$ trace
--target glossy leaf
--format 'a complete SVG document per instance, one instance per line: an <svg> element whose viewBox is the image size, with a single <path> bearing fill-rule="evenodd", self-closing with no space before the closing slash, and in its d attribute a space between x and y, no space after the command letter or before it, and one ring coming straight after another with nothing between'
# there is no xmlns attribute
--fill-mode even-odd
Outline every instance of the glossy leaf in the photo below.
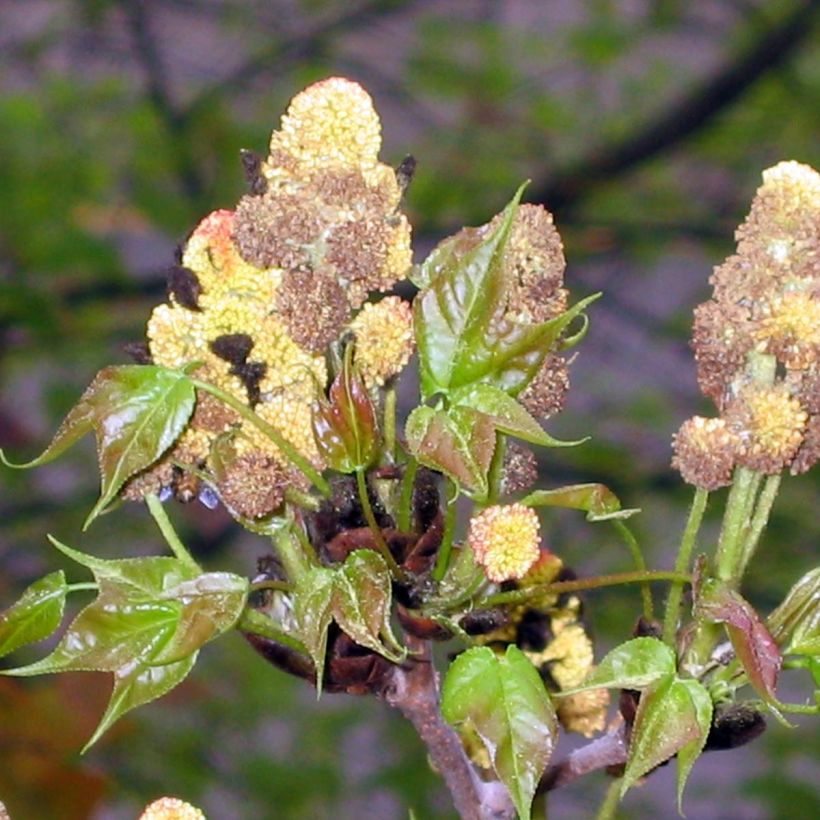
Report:
<svg viewBox="0 0 820 820"><path fill-rule="evenodd" d="M682 750L686 749L683 771L679 771L678 785L679 797L692 764L699 754L708 734L711 723L711 702L705 689L694 680L685 682L671 675L642 693L632 731L628 757L621 787L621 796L644 775Z"/></svg>
<svg viewBox="0 0 820 820"><path fill-rule="evenodd" d="M637 513L639 509L622 509L619 499L604 484L592 483L591 484L571 485L550 490L537 490L526 496L521 503L531 507L544 506L551 506L585 511L587 520L594 522L615 519L626 519Z"/></svg>
<svg viewBox="0 0 820 820"><path fill-rule="evenodd" d="M557 734L557 721L553 707L540 676L533 665L517 647L510 645L504 656L499 656L488 647L472 648L458 656L448 670L442 689L442 714L447 721L455 725L464 724L479 735L490 757L495 772L508 789L520 817L529 818L533 795L553 750Z"/></svg>
<svg viewBox="0 0 820 820"><path fill-rule="evenodd" d="M126 711L163 694L183 679L193 665L198 650L204 643L233 626L239 618L247 600L248 584L246 579L226 573L199 573L197 568L173 558L164 556L107 561L76 551L52 539L53 543L66 555L92 570L99 587L98 597L77 615L53 652L44 659L20 668L4 671L7 675L27 677L38 674L71 671L103 671L114 673L114 688L108 708L91 742Z"/></svg>
<svg viewBox="0 0 820 820"><path fill-rule="evenodd" d="M699 735L680 749L677 754L677 790L678 812L682 814L682 802L684 789L690 773L695 762L702 753L711 728L713 715L713 705L711 697L706 689L699 681L692 679L678 679L677 684L687 690L693 706L695 717L699 730Z"/></svg>
<svg viewBox="0 0 820 820"><path fill-rule="evenodd" d="M453 408L449 411L422 406L413 410L407 420L405 433L409 450L420 463L444 473L459 484L479 494L487 494L487 475L496 444L495 424L488 416L468 408Z"/></svg>
<svg viewBox="0 0 820 820"><path fill-rule="evenodd" d="M422 265L420 275L430 283L414 300L414 323L419 354L421 390L425 398L450 387L459 370L477 351L477 346L482 346L481 337L493 318L502 309L506 288L503 260L504 251L523 190L522 186L495 227L463 231L434 250L429 260Z"/></svg>
<svg viewBox="0 0 820 820"><path fill-rule="evenodd" d="M695 603L694 610L696 617L724 624L735 652L757 693L770 704L776 702L776 688L782 661L782 655L774 639L752 606L736 591L707 579L704 583L695 585Z"/></svg>
<svg viewBox="0 0 820 820"><path fill-rule="evenodd" d="M562 442L553 438L543 430L537 420L517 401L499 388L489 384L473 384L453 391L450 395L450 400L453 406L470 408L490 417L497 431L511 435L531 443L549 447L562 446L572 446L581 442Z"/></svg>
<svg viewBox="0 0 820 820"><path fill-rule="evenodd" d="M375 409L367 389L352 364L352 346L347 347L341 371L334 380L329 392L329 401L322 401L314 412L312 421L315 440L320 453L330 468L347 474L368 467L378 455L379 441Z"/></svg>
<svg viewBox="0 0 820 820"><path fill-rule="evenodd" d="M292 595L297 636L305 645L316 667L317 690L321 691L321 684L325 662L328 628L334 620L345 633L357 643L397 663L405 659L406 653L392 633L389 620L392 594L390 573L382 557L372 550L356 550L350 554L342 565L334 568L313 567L299 577Z"/></svg>
<svg viewBox="0 0 820 820"><path fill-rule="evenodd" d="M562 691L560 695L571 694L596 688L614 688L643 689L674 675L676 667L676 661L674 651L659 639L650 637L641 637L627 641L609 652L586 680L582 686Z"/></svg>
<svg viewBox="0 0 820 820"><path fill-rule="evenodd" d="M67 591L65 576L61 570L49 574L30 585L17 602L0 614L0 658L27 644L39 641L49 636L59 626L62 619Z"/></svg>
<svg viewBox="0 0 820 820"><path fill-rule="evenodd" d="M114 498L124 482L136 473L151 465L173 444L185 427L194 409L195 393L193 386L184 373L152 365L129 365L105 368L100 372L65 419L48 448L37 458L25 464L12 465L0 454L7 465L22 468L34 467L52 461L88 432L95 431L101 476L101 495L85 522L86 528Z"/></svg>
<svg viewBox="0 0 820 820"><path fill-rule="evenodd" d="M820 566L804 575L791 589L781 604L772 612L767 620L767 626L778 645L782 647L783 653L810 656L820 655Z"/></svg>

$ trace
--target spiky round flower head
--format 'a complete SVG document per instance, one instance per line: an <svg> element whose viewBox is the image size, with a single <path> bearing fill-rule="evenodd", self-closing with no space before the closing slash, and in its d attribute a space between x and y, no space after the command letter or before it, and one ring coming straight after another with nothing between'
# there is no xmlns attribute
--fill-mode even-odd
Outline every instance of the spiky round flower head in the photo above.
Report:
<svg viewBox="0 0 820 820"><path fill-rule="evenodd" d="M383 385L385 381L401 372L410 359L414 349L413 318L411 305L397 296L389 296L376 303L366 303L350 325L356 339L354 361L366 386L370 388Z"/></svg>
<svg viewBox="0 0 820 820"><path fill-rule="evenodd" d="M730 430L723 419L715 418L709 419L697 416L684 422L673 440L674 455L672 461L672 466L679 471L685 481L699 488L711 491L730 484L740 442L739 437Z"/></svg>
<svg viewBox="0 0 820 820"><path fill-rule="evenodd" d="M763 172L763 183L756 193L749 216L737 232L739 254L753 256L758 253L765 254L766 264L774 277L781 279L788 277L817 277L820 269L820 174L809 166L793 161L784 161Z"/></svg>
<svg viewBox="0 0 820 820"><path fill-rule="evenodd" d="M776 296L763 307L762 314L758 320L754 335L764 352L772 353L788 368L801 370L817 363L820 358L820 293L816 294L803 291L788 291L782 295Z"/></svg>
<svg viewBox="0 0 820 820"><path fill-rule="evenodd" d="M535 511L520 504L489 506L470 520L468 539L476 560L483 568L488 579L497 582L522 578L539 557L540 551L539 520Z"/></svg>
<svg viewBox="0 0 820 820"><path fill-rule="evenodd" d="M253 451L240 456L226 466L217 484L220 496L226 505L241 516L252 519L266 516L277 510L283 501L285 488L294 484L293 475L276 460L257 451Z"/></svg>
<svg viewBox="0 0 820 820"><path fill-rule="evenodd" d="M547 418L559 412L563 407L570 385L568 363L563 357L557 354L550 354L545 359L541 367L534 378L520 396L519 400L530 413L539 418Z"/></svg>
<svg viewBox="0 0 820 820"><path fill-rule="evenodd" d="M151 803L140 816L139 820L206 820L204 813L190 804L177 798L169 797L163 797Z"/></svg>
<svg viewBox="0 0 820 820"><path fill-rule="evenodd" d="M770 388L750 386L742 391L726 408L725 417L727 425L742 441L738 454L738 463L766 474L776 474L791 462L802 442L808 416L798 400L791 396L784 385L780 384Z"/></svg>
<svg viewBox="0 0 820 820"><path fill-rule="evenodd" d="M518 209L512 226L510 238L505 250L505 262L512 271L512 285L508 294L508 307L510 315L525 323L539 323L554 317L566 310L567 292L562 287L564 271L566 266L561 239L554 225L552 215L541 205L523 204ZM489 224L493 226L503 217L499 215Z"/></svg>
<svg viewBox="0 0 820 820"><path fill-rule="evenodd" d="M516 441L509 441L507 445L503 465L501 485L501 491L506 495L522 492L531 488L536 482L538 478L538 465L536 457L532 450Z"/></svg>
<svg viewBox="0 0 820 820"><path fill-rule="evenodd" d="M730 385L745 365L747 355L753 345L750 329L749 311L746 307L707 300L695 309L692 347L696 358L698 383L703 393L714 401L718 407L722 408L730 392Z"/></svg>

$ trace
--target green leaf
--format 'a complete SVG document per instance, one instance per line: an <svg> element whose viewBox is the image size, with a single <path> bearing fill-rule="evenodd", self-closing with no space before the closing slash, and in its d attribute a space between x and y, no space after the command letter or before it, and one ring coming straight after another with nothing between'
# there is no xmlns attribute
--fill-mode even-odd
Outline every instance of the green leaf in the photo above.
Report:
<svg viewBox="0 0 820 820"><path fill-rule="evenodd" d="M703 748L711 723L711 700L702 685L693 680L686 681L670 676L642 693L633 727L628 757L621 787L621 796L644 775L682 750L686 749L683 765L679 767L678 782L679 799L691 766Z"/></svg>
<svg viewBox="0 0 820 820"><path fill-rule="evenodd" d="M540 676L533 665L517 647L510 645L502 658L487 647L472 648L458 656L448 670L442 690L442 716L453 725L463 724L477 733L488 751L495 772L507 787L520 817L529 819L532 800L538 783L552 753L557 735L557 721L553 707Z"/></svg>
<svg viewBox="0 0 820 820"><path fill-rule="evenodd" d="M552 506L585 511L587 520L592 522L628 518L637 513L639 509L622 509L619 499L604 484L590 483L591 484L571 485L550 490L537 490L526 496L520 503L529 506Z"/></svg>
<svg viewBox="0 0 820 820"><path fill-rule="evenodd" d="M405 429L408 448L420 463L444 473L459 484L481 495L487 492L487 475L496 444L495 425L490 417L469 408L453 408L449 411L422 406L414 409L408 418Z"/></svg>
<svg viewBox="0 0 820 820"><path fill-rule="evenodd" d="M372 550L356 550L350 554L341 566L333 568L317 567L310 568L299 577L292 595L296 635L304 644L316 667L317 692L320 692L327 649L327 633L333 619L345 633L358 644L374 651L395 663L401 663L406 657L406 650L402 648L393 634L390 625L391 598L392 594L390 573L382 557Z"/></svg>
<svg viewBox="0 0 820 820"><path fill-rule="evenodd" d="M77 615L52 653L44 659L20 668L3 671L6 675L26 677L38 674L71 671L103 671L114 673L114 688L108 708L90 743L94 742L109 725L126 711L163 694L183 679L193 665L200 646L236 624L247 601L248 583L246 579L226 573L199 573L196 568L175 558L162 556L108 561L84 554L51 539L64 554L92 570L99 587L98 597Z"/></svg>
<svg viewBox="0 0 820 820"><path fill-rule="evenodd" d="M783 649L783 653L810 656L820 655L820 566L804 575L791 589L783 601L769 616L767 624L773 638Z"/></svg>
<svg viewBox="0 0 820 820"><path fill-rule="evenodd" d="M173 444L185 427L194 409L196 392L184 373L152 365L130 365L105 368L100 372L65 419L48 448L38 458L23 464L10 464L0 450L0 458L9 466L20 468L34 467L54 460L86 433L95 430L101 477L101 495L84 524L85 529L114 498L124 482L136 473L150 466Z"/></svg>
<svg viewBox="0 0 820 820"><path fill-rule="evenodd" d="M430 282L417 296L414 303L414 323L419 354L422 397L426 398L451 386L454 376L482 344L481 337L489 323L502 307L506 289L503 261L504 251L523 190L522 186L504 212L502 218L491 232L484 229L467 229L445 241L435 249L420 270L420 281Z"/></svg>
<svg viewBox="0 0 820 820"><path fill-rule="evenodd" d="M560 692L559 696L600 688L615 688L644 689L675 674L676 662L674 651L659 639L650 637L640 637L625 642L608 653L582 686Z"/></svg>
<svg viewBox="0 0 820 820"><path fill-rule="evenodd" d="M39 641L49 636L59 625L62 619L67 591L64 572L56 571L40 579L29 586L17 602L0 614L0 657L7 655L23 645Z"/></svg>
<svg viewBox="0 0 820 820"><path fill-rule="evenodd" d="M534 444L551 447L577 445L582 441L562 442L553 438L543 430L537 420L517 401L499 388L489 384L469 384L450 393L450 400L453 406L471 408L489 417L498 431L511 435Z"/></svg>
<svg viewBox="0 0 820 820"><path fill-rule="evenodd" d="M687 690L692 703L699 730L699 735L680 749L677 755L677 791L678 811L682 815L682 803L684 788L695 762L702 752L711 728L713 713L713 705L711 697L706 689L699 681L692 679L680 679L677 683Z"/></svg>

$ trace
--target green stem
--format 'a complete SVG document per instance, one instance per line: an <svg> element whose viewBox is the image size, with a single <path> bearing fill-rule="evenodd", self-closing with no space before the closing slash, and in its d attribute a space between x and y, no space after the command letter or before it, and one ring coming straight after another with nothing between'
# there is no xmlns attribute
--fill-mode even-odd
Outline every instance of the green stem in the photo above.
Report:
<svg viewBox="0 0 820 820"><path fill-rule="evenodd" d="M250 584L250 591L253 592L265 590L270 590L286 592L293 592L293 585L287 582L272 580L266 580L264 581L255 582Z"/></svg>
<svg viewBox="0 0 820 820"><path fill-rule="evenodd" d="M418 467L418 462L412 456L408 456L408 460L405 466L405 472L403 477L398 514L398 527L401 532L408 532L411 530L412 504L413 495Z"/></svg>
<svg viewBox="0 0 820 820"><path fill-rule="evenodd" d="M695 493L687 522L682 538L675 565L675 572L684 573L690 568L691 558L703 518L708 498L708 491L698 487ZM669 645L674 647L681 602L683 593L683 585L678 583L672 583L667 600L663 628L663 639Z"/></svg>
<svg viewBox="0 0 820 820"><path fill-rule="evenodd" d="M396 457L396 428L397 396L395 386L396 385L392 384L385 388L384 394L383 415L384 441L384 451L390 463L395 463Z"/></svg>
<svg viewBox="0 0 820 820"><path fill-rule="evenodd" d="M303 508L316 513L320 507L320 503L318 499L308 493L306 493L292 486L287 486L284 491L284 500L294 506Z"/></svg>
<svg viewBox="0 0 820 820"><path fill-rule="evenodd" d="M148 494L145 498L147 506L159 529L176 558L185 565L199 574L202 570L182 542L173 527L161 502L155 494Z"/></svg>
<svg viewBox="0 0 820 820"><path fill-rule="evenodd" d="M622 778L615 778L608 787L603 801L596 815L596 820L615 820L617 810L620 800L620 793L622 782Z"/></svg>
<svg viewBox="0 0 820 820"><path fill-rule="evenodd" d="M273 538L277 553L282 562L286 575L291 582L296 582L309 568L308 558L300 547L294 541L294 533L289 529L282 529L275 534Z"/></svg>
<svg viewBox="0 0 820 820"><path fill-rule="evenodd" d="M324 497L330 497L331 491L328 483L317 469L275 428L259 417L252 409L229 393L207 382L192 378L191 383L198 389L208 392L233 409L244 419L255 426L270 439L295 467L305 475Z"/></svg>
<svg viewBox="0 0 820 820"><path fill-rule="evenodd" d="M404 570L398 565L385 540L381 529L378 525L370 502L364 469L356 469L356 475L359 498L365 518L372 533L377 548L387 564L393 576L398 580L406 580L407 576Z"/></svg>
<svg viewBox="0 0 820 820"><path fill-rule="evenodd" d="M647 570L645 559L637 540L632 532L622 520L616 518L611 521L620 534L630 552L632 558L637 570L641 572L646 572ZM648 581L641 584L641 593L643 604L643 613L645 618L652 621L654 617L654 605L651 591Z"/></svg>
<svg viewBox="0 0 820 820"><path fill-rule="evenodd" d="M459 495L458 488L448 480L448 484L454 495L447 501L443 535L432 574L434 580L441 581L448 568L452 551L457 513L457 503Z"/></svg>
<svg viewBox="0 0 820 820"><path fill-rule="evenodd" d="M672 581L684 583L691 583L691 576L682 573L667 571L648 571L619 573L569 581L554 582L495 594L475 602L477 607L490 607L510 603L524 602L530 599L542 596L546 594L560 594L631 583L644 583L658 581Z"/></svg>
<svg viewBox="0 0 820 820"><path fill-rule="evenodd" d="M273 621L258 610L246 608L242 613L236 627L242 631L253 633L268 638L308 656L310 656L305 646L299 641L275 626Z"/></svg>
<svg viewBox="0 0 820 820"><path fill-rule="evenodd" d="M507 438L504 434L498 433L496 439L496 444L488 472L488 489L486 502L483 506L489 506L496 503L500 495L501 485L503 478L503 469L506 450L506 442Z"/></svg>
<svg viewBox="0 0 820 820"><path fill-rule="evenodd" d="M316 550L310 541L306 532L298 523L295 523L291 531L296 537L301 547L303 556L307 563L313 566L320 566L320 562L316 553Z"/></svg>
<svg viewBox="0 0 820 820"><path fill-rule="evenodd" d="M781 479L781 474L766 476L763 487L758 498L756 507L752 517L735 572L738 578L742 577L756 549L763 531L766 526L775 500L779 490Z"/></svg>
<svg viewBox="0 0 820 820"><path fill-rule="evenodd" d="M736 589L741 579L735 576L740 560L755 498L762 476L758 473L743 467L738 467L735 471L733 484L727 500L722 527L715 556L715 571L717 578Z"/></svg>

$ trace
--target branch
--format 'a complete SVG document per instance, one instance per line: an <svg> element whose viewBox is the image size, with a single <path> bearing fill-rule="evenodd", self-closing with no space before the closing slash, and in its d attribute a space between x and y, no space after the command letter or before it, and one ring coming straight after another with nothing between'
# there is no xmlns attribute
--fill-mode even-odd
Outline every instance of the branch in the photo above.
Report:
<svg viewBox="0 0 820 820"><path fill-rule="evenodd" d="M780 22L769 27L765 33L713 76L708 78L677 101L668 105L656 118L622 141L610 146L596 146L590 154L528 192L530 200L544 203L554 212L567 210L599 183L616 177L686 139L702 129L753 85L756 81L788 59L812 32L820 5L816 0L800 0L792 12Z"/></svg>
<svg viewBox="0 0 820 820"><path fill-rule="evenodd" d="M626 726L622 724L619 728L570 753L564 760L548 767L539 784L538 793L550 791L565 785L584 775L601 768L625 763L627 758Z"/></svg>
<svg viewBox="0 0 820 820"><path fill-rule="evenodd" d="M430 643L406 634L405 639L412 654L409 663L402 667L396 667L390 680L382 693L383 699L390 705L400 710L413 725L427 747L431 760L450 790L456 809L463 820L511 820L516 816L506 788L499 782L483 782L478 776L453 728L444 721L440 712L437 675L431 659Z"/></svg>

